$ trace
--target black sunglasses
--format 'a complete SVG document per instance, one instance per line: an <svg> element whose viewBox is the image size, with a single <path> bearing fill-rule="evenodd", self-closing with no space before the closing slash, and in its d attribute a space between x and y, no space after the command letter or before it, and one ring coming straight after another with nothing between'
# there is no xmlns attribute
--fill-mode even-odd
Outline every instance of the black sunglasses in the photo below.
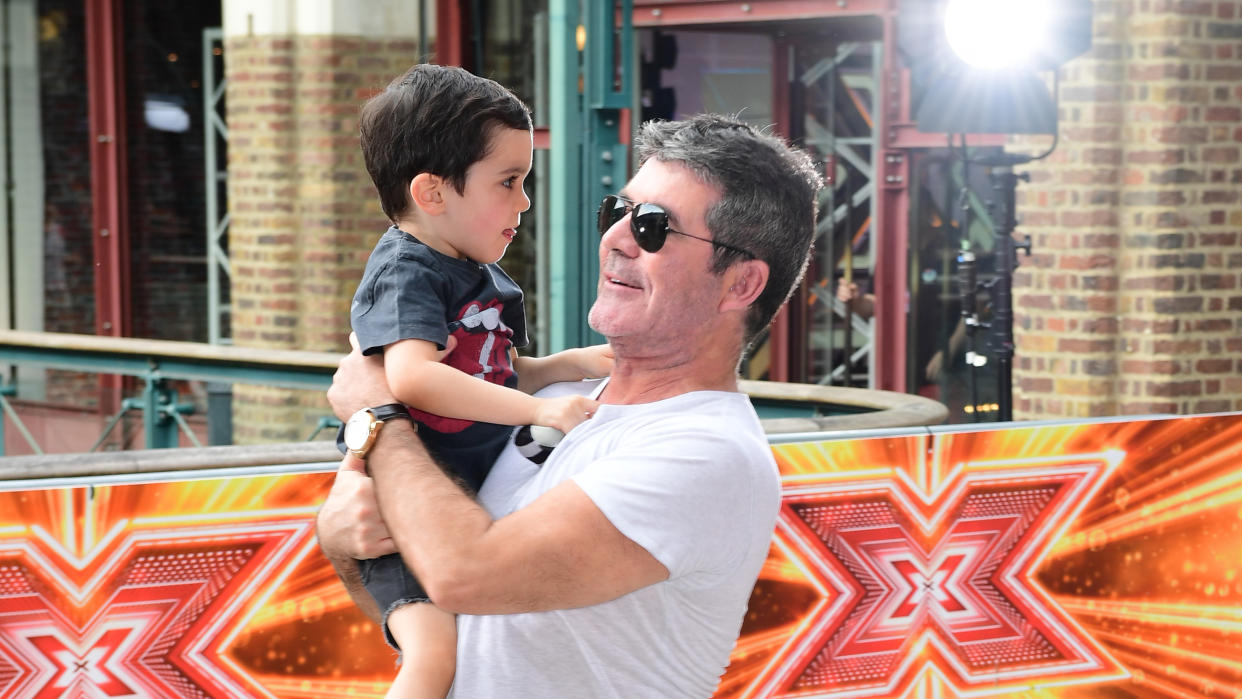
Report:
<svg viewBox="0 0 1242 699"><path fill-rule="evenodd" d="M601 237L605 233L628 213L633 212L630 221L630 230L640 248L650 253L655 253L662 248L669 232L703 241L756 259L754 254L746 250L706 238L675 230L670 227L668 213L660 206L650 203L636 203L618 195L608 195L603 200L597 212L597 227Z"/></svg>

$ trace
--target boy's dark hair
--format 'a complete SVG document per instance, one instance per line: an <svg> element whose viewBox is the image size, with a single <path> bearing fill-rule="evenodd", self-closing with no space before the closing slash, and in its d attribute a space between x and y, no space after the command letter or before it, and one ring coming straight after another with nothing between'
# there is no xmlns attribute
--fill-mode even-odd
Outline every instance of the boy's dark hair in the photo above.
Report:
<svg viewBox="0 0 1242 699"><path fill-rule="evenodd" d="M408 189L412 178L424 172L444 178L459 194L464 192L467 168L486 157L491 146L493 130L498 127L531 130L530 110L512 93L494 81L474 75L458 67L417 64L364 104L360 118L361 146L366 168L379 194L382 210L393 223L405 214L409 204Z"/></svg>

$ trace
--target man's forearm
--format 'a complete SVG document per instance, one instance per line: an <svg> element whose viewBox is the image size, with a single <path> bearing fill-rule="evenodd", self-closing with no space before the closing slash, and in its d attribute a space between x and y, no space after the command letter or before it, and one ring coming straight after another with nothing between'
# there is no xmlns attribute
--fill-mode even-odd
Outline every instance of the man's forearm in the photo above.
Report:
<svg viewBox="0 0 1242 699"><path fill-rule="evenodd" d="M402 420L386 424L368 458L368 468L375 483L376 500L382 517L403 560L421 582L433 602L440 604L440 592L454 588L462 567L473 561L472 548L492 523L492 517L438 466L426 451L411 425Z"/></svg>
<svg viewBox="0 0 1242 699"><path fill-rule="evenodd" d="M412 425L400 420L386 423L367 459L376 499L387 533L434 603L448 612L474 614L503 614L581 607L604 602L667 578L670 572L653 555L623 534L605 516L586 493L571 480L559 484L529 504L497 520L446 477L421 445Z"/></svg>

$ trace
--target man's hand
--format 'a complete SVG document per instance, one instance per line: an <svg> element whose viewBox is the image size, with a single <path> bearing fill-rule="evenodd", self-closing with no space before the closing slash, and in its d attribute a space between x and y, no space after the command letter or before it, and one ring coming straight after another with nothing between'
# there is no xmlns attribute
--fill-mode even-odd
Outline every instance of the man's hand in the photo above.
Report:
<svg viewBox="0 0 1242 699"><path fill-rule="evenodd" d="M327 398L336 416L343 421L361 409L397 402L389 389L385 375L382 355L363 356L359 349L355 334L351 333L349 337L351 352L340 360L331 385L327 392Z"/></svg>
<svg viewBox="0 0 1242 699"><path fill-rule="evenodd" d="M929 360L925 368L925 376L928 381L933 383L938 381L943 368L943 350L936 352Z"/></svg>
<svg viewBox="0 0 1242 699"><path fill-rule="evenodd" d="M838 280L836 296L839 301L847 304L859 297L859 290L858 285L847 281L843 278Z"/></svg>
<svg viewBox="0 0 1242 699"><path fill-rule="evenodd" d="M320 548L337 573L349 596L368 617L377 624L382 623L382 612L362 584L356 558L372 558L394 552L395 545L379 515L372 479L364 474L365 463L348 454L343 461L328 496L316 517L316 532Z"/></svg>
<svg viewBox="0 0 1242 699"><path fill-rule="evenodd" d="M871 318L874 314L876 298L874 294L866 293L861 293L857 284L848 282L842 277L838 282L836 293L837 300L846 305L853 312L865 319Z"/></svg>
<svg viewBox="0 0 1242 699"><path fill-rule="evenodd" d="M342 462L327 498L319 511L316 524L319 543L326 556L332 559L369 559L395 552L396 547L379 513L372 479L366 475L364 462L352 456L346 456Z"/></svg>

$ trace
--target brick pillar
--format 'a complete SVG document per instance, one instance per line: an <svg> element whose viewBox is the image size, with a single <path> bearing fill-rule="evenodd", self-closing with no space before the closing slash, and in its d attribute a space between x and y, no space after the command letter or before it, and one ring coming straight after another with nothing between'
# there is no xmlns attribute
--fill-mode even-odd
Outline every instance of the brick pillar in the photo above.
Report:
<svg viewBox="0 0 1242 699"><path fill-rule="evenodd" d="M225 2L225 64L228 143L232 336L237 346L333 351L346 351L350 301L372 244L387 226L359 152L357 117L361 103L418 59L417 28L408 12L395 12L399 3L378 1L314 3L302 0L294 12L282 12L288 3ZM320 418L330 414L322 393L237 385L234 390L234 438L237 443L305 440Z"/></svg>
<svg viewBox="0 0 1242 699"><path fill-rule="evenodd" d="M1240 149L1242 138L1242 22L1239 0L1096 0L1093 50L1062 68L1060 142L1053 156L1029 167L1033 181L1020 187L1021 232L1031 234L1036 254L1023 262L1015 280L1016 333L1015 417L1019 419L1167 412L1180 414L1242 409L1242 254L1238 248L1242 217Z"/></svg>

